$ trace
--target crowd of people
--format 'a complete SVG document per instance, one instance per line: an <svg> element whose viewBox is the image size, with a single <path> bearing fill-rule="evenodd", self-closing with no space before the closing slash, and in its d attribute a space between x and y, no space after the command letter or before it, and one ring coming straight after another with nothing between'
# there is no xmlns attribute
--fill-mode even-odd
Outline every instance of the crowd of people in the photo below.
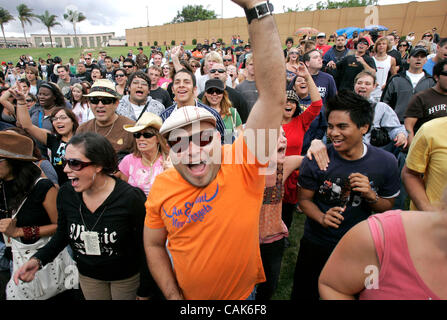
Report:
<svg viewBox="0 0 447 320"><path fill-rule="evenodd" d="M23 54L17 63L3 63L0 84L0 186L4 201L0 201L0 299L15 299L5 293L7 287L33 281L35 274L67 247L79 271L80 289L65 299L243 299L270 300L277 289L283 257L294 215L304 214L306 219L295 268L291 300L346 299L447 299L447 276L441 271L447 264L445 254L447 239L447 134L447 39L426 31L419 42L412 35L361 33L352 36L319 34L301 39L297 45L291 36L283 47L272 15L256 16L254 5L271 12L272 8L260 1L233 0L246 10L250 44L233 35L228 47L219 40L206 41L187 51L182 45L164 50L154 47L148 57L141 47L115 59L102 50L97 58L90 54L64 61L59 57L38 58L38 63ZM16 271L12 267L14 255L7 243L11 237L28 245L43 237L52 238ZM365 267L372 265L380 269L380 288L365 285Z"/></svg>

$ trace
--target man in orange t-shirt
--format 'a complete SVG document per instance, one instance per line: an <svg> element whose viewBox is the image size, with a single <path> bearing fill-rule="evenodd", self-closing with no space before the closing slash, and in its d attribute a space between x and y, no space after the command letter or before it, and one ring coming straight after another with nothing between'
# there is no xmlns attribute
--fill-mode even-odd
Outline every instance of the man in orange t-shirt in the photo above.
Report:
<svg viewBox="0 0 447 320"><path fill-rule="evenodd" d="M150 270L154 279L167 299L251 299L256 284L265 280L259 248L259 217L265 183L264 175L269 156L276 151L276 145L282 118L282 110L285 103L285 67L280 39L272 14L254 19L249 18L249 34L254 49L253 54L259 98L253 108L247 121L244 133L231 145L220 146L220 134L216 129L216 119L208 110L191 106L185 106L174 111L159 130L171 146L169 154L174 167L157 176L146 203L147 212L144 235L144 244ZM245 0L232 0L249 12L256 6L262 6L261 1Z"/></svg>

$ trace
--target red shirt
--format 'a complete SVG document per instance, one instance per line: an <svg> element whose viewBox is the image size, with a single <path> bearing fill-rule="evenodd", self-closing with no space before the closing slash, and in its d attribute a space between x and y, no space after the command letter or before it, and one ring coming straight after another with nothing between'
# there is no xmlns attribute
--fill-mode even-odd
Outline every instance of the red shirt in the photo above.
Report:
<svg viewBox="0 0 447 320"><path fill-rule="evenodd" d="M328 51L332 48L330 45L316 45L316 49L320 51L322 56L323 57L326 53Z"/></svg>
<svg viewBox="0 0 447 320"><path fill-rule="evenodd" d="M318 101L314 102L303 112L299 115L295 117L288 123L282 125L286 135L287 143L286 156L293 155L300 155L301 153L304 136L309 127L312 122L319 114L323 103L321 99Z"/></svg>

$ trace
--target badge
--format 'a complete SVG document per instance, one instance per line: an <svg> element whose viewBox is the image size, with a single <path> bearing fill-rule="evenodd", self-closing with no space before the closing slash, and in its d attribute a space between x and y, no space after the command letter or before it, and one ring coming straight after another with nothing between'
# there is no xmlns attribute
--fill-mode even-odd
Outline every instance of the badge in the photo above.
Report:
<svg viewBox="0 0 447 320"><path fill-rule="evenodd" d="M86 254L89 255L101 255L99 240L99 237L97 232L91 232L85 231L81 233L81 238L84 242Z"/></svg>

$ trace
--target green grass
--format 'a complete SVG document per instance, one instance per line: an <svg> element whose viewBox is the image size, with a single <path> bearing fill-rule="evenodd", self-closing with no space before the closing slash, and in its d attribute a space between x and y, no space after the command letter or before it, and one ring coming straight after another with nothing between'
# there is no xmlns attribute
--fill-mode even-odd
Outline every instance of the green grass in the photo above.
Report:
<svg viewBox="0 0 447 320"><path fill-rule="evenodd" d="M306 216L301 213L295 213L291 227L289 231L289 235L290 247L285 249L281 267L280 277L277 290L271 300L290 300L290 296L293 282L293 276L297 257L299 248L299 242L303 234L304 228L304 224Z"/></svg>
<svg viewBox="0 0 447 320"><path fill-rule="evenodd" d="M50 53L53 57L57 56L61 57L64 63L68 63L69 58L73 58L75 62L79 61L79 58L82 53L92 53L94 58L98 58L99 51L103 50L107 52L107 54L113 58L117 58L121 55L127 56L129 49L133 49L133 54L138 54L137 47L107 47L103 48L94 48L90 49L86 48L18 48L0 49L0 61L13 61L15 65L18 61L19 57L24 54L32 56L37 63L39 57L47 60L47 54ZM143 48L146 55L150 55L151 48L147 46ZM185 49L190 50L196 47L191 45L189 46L185 46ZM165 46L161 46L164 53Z"/></svg>

